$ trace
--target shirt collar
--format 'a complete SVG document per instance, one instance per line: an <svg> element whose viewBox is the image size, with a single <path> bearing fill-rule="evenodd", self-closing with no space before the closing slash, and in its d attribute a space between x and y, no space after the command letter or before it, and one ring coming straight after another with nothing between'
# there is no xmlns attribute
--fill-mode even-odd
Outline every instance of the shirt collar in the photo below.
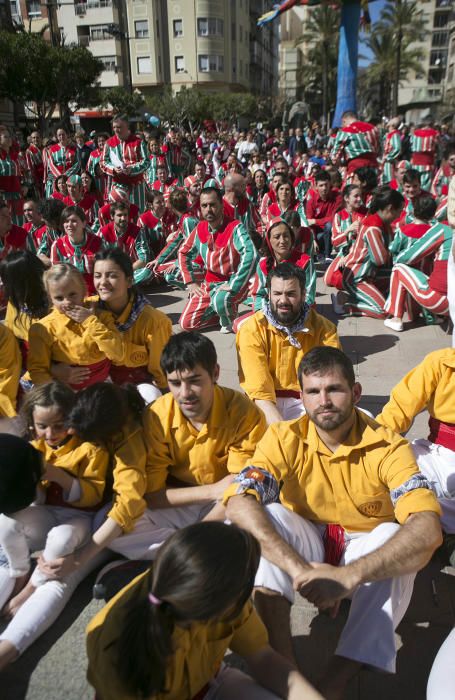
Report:
<svg viewBox="0 0 455 700"><path fill-rule="evenodd" d="M344 442L343 442L334 453L327 447L320 437L313 422L306 416L306 427L305 424L305 415L302 420L302 440L313 450L322 454L326 455L330 458L348 456L352 451L369 447L384 441L384 436L379 434L375 428L376 422L360 410L355 407L355 420L350 432Z"/></svg>

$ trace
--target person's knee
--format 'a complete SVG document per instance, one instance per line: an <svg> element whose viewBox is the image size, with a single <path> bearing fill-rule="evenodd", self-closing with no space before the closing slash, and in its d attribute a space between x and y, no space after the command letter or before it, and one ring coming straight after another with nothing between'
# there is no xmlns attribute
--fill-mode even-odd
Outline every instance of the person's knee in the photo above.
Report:
<svg viewBox="0 0 455 700"><path fill-rule="evenodd" d="M191 314L184 314L186 313L182 314L179 320L179 324L183 331L190 331L195 330L199 327L198 326L197 324L193 322Z"/></svg>
<svg viewBox="0 0 455 700"><path fill-rule="evenodd" d="M79 538L75 529L71 524L63 524L53 528L48 534L46 542L46 549L51 549L55 553L60 552L63 554L70 553L68 552L79 544Z"/></svg>

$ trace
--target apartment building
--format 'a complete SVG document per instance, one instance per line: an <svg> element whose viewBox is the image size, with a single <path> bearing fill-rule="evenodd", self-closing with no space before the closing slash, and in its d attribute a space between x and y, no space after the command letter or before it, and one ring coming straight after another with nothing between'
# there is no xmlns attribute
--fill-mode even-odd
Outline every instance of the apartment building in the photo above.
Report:
<svg viewBox="0 0 455 700"><path fill-rule="evenodd" d="M400 112L405 113L407 120L417 122L429 114L437 118L442 117L447 69L449 61L449 23L454 4L453 0L420 0L419 5L425 25L425 37L423 41L417 44L423 51L424 55L419 73L411 73L405 83L400 86L399 95L399 104Z"/></svg>
<svg viewBox="0 0 455 700"><path fill-rule="evenodd" d="M300 7L295 7L281 15L280 30L279 59L279 93L287 102L293 102L302 97L303 87L301 83L299 75L304 59L305 53L308 49L308 45L302 44L296 46L296 40L302 36L304 25L308 15L308 8Z"/></svg>

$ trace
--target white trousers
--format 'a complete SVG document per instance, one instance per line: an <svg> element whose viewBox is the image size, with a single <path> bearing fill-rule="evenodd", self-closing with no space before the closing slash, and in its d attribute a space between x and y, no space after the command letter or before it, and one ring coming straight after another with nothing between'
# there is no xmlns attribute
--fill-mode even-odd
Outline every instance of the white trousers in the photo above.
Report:
<svg viewBox="0 0 455 700"><path fill-rule="evenodd" d="M420 470L430 482L441 506L442 510L441 524L444 531L448 533L455 533L455 451L436 444L424 439L413 440L411 445L418 465Z"/></svg>
<svg viewBox="0 0 455 700"><path fill-rule="evenodd" d="M394 631L405 614L411 598L415 574L407 574L402 576L363 584L353 593L349 616L338 643L336 654L391 673L395 672L396 650ZM265 508L276 530L305 560L319 562L324 561L323 530L279 504L271 504ZM346 547L340 565L345 565L379 548L399 530L400 526L395 523L383 523L368 533L346 533ZM266 588L280 593L293 603L295 594L290 576L281 569L264 558L261 559L254 586Z"/></svg>
<svg viewBox="0 0 455 700"><path fill-rule="evenodd" d="M452 252L450 252L448 260L448 293L449 311L451 319L454 325L452 341L452 346L455 347L455 260ZM455 241L455 235L453 240Z"/></svg>
<svg viewBox="0 0 455 700"><path fill-rule="evenodd" d="M91 533L92 513L62 507L42 506L31 506L7 518L2 520L0 528L0 540L6 560L6 565L0 567L0 601L3 606L10 596L14 586L14 571L18 576L30 569L30 553L45 546L42 555L47 561L69 554L86 542ZM37 588L24 603L0 636L0 640L6 640L12 643L20 653L30 646L58 617L77 586L88 573L106 560L108 555L102 553L85 566L61 581L49 580L36 568L31 577L31 583ZM12 566L11 571L9 565L10 561Z"/></svg>
<svg viewBox="0 0 455 700"><path fill-rule="evenodd" d="M433 663L428 682L427 689L427 700L453 700L455 696L455 629L453 629L441 647Z"/></svg>
<svg viewBox="0 0 455 700"><path fill-rule="evenodd" d="M193 505L161 509L147 509L135 525L133 532L124 534L110 543L109 548L114 551L130 559L136 559L153 560L156 556L159 547L176 531L193 523L200 522L213 507L214 503Z"/></svg>
<svg viewBox="0 0 455 700"><path fill-rule="evenodd" d="M276 401L276 405L278 410L282 416L283 420L291 420L296 419L300 417L305 414L305 410L303 406L302 402L300 398L288 397L277 397Z"/></svg>
<svg viewBox="0 0 455 700"><path fill-rule="evenodd" d="M203 700L234 700L278 700L278 696L259 685L249 676L238 669L223 665L220 671L217 675L210 683L210 687Z"/></svg>

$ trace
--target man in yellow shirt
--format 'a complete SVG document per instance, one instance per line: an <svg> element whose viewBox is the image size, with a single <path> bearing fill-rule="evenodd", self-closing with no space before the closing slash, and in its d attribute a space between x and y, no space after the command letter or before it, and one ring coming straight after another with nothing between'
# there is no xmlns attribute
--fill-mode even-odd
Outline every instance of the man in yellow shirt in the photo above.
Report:
<svg viewBox="0 0 455 700"><path fill-rule="evenodd" d="M417 463L421 471L432 485L442 508L441 522L444 532L455 534L455 348L445 348L428 354L421 363L411 370L392 390L390 399L377 418L378 422L398 433L408 432L416 415L426 408L430 414L428 440L420 439L412 441L412 446Z"/></svg>
<svg viewBox="0 0 455 700"><path fill-rule="evenodd" d="M289 263L281 263L269 273L267 281L269 302L262 311L257 312L240 325L236 338L239 366L239 375L240 385L248 396L264 413L268 424L301 416L303 411L297 374L297 369L302 358L313 346L325 345L341 348L335 325L319 314L305 303L305 277L299 269Z"/></svg>
<svg viewBox="0 0 455 700"><path fill-rule="evenodd" d="M146 469L147 476L146 497L148 508L131 533L122 536L111 545L112 549L132 559L153 559L158 548L175 530L203 519L225 519L225 510L220 501L226 488L252 457L256 445L265 432L266 424L262 412L242 393L218 385L219 369L215 347L210 339L196 332L190 331L172 336L164 348L161 359L161 367L166 376L170 392L159 398L147 408L144 419L144 435L148 453Z"/></svg>
<svg viewBox="0 0 455 700"><path fill-rule="evenodd" d="M272 646L292 659L293 653L289 624L289 610L296 590L321 610L329 610L334 617L343 598L352 598L349 617L339 641L336 653L318 687L325 698L340 698L347 683L363 664L394 673L396 652L394 630L404 615L411 597L415 573L426 564L441 541L439 517L440 508L428 482L418 469L408 442L355 408L361 394L361 386L355 380L352 363L339 349L318 346L306 354L299 367L299 376L306 415L293 421L276 423L270 426L245 469L228 488L223 499L230 520L255 534L262 547L262 557L256 580L256 605L268 629Z"/></svg>

